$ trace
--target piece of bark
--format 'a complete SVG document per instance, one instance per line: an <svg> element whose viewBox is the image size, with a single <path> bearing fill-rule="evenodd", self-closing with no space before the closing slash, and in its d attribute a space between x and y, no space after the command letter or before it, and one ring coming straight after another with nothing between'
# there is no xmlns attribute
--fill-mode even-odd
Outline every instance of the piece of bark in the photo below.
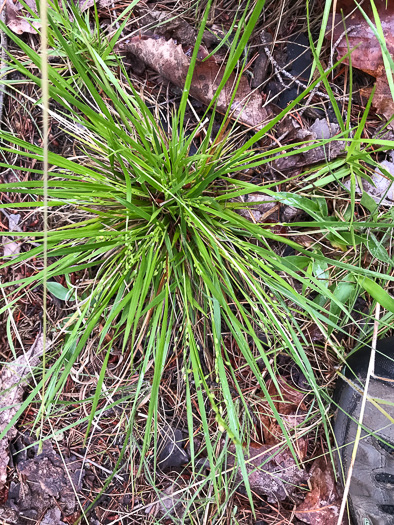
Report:
<svg viewBox="0 0 394 525"><path fill-rule="evenodd" d="M251 82L251 86L253 89L261 87L267 77L268 65L268 58L264 51L265 50L261 47L257 58L255 61L253 69L253 78Z"/></svg>
<svg viewBox="0 0 394 525"><path fill-rule="evenodd" d="M117 45L113 51L121 53L130 53L142 60L151 68L180 88L184 87L190 63L192 48L185 49L180 45L171 40L167 41L161 38L153 38L142 35L129 40ZM262 128L267 123L271 116L271 110L267 107L262 107L263 101L261 94L257 91L252 91L246 77L242 75L234 101L231 105L230 110L232 118L237 119L244 125L257 130ZM224 69L219 66L213 57L203 61L208 54L204 47L200 47L199 59L196 64L190 90L190 95L207 105L211 102L223 77ZM224 114L228 110L236 80L236 76L233 72L217 98L217 112Z"/></svg>
<svg viewBox="0 0 394 525"><path fill-rule="evenodd" d="M4 431L19 409L25 389L27 384L27 380L33 368L38 365L39 359L43 352L43 334L39 334L29 351L22 355L14 361L4 366L0 374L0 390L1 394L0 401L0 434ZM0 441L0 490L4 485L7 478L7 468L9 461L9 441L15 437L17 432L15 428L11 427ZM50 342L47 340L46 347L49 348Z"/></svg>
<svg viewBox="0 0 394 525"><path fill-rule="evenodd" d="M35 521L44 515L42 523L59 525L65 522L59 520L61 516L73 516L77 506L77 495L81 490L85 472L82 468L82 463L74 456L61 456L54 451L48 439L39 454L38 447L34 457L19 460L16 466L18 474L19 483L11 482L8 494L7 505L19 514L20 518Z"/></svg>
<svg viewBox="0 0 394 525"><path fill-rule="evenodd" d="M267 31L263 31L261 35L261 41L265 44L260 46L259 47L259 54L257 58L254 63L253 70L253 78L251 82L252 89L261 87L261 86L267 77L269 61L268 62L268 57L264 49L265 46L269 46L272 41L272 36Z"/></svg>

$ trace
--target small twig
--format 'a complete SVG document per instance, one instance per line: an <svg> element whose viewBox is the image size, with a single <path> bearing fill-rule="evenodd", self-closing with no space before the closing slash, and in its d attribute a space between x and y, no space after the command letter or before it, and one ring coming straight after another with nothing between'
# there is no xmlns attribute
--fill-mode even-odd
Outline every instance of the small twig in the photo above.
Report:
<svg viewBox="0 0 394 525"><path fill-rule="evenodd" d="M332 47L331 51L330 60L329 66L324 70L324 73L327 73L329 69L333 66L333 56L336 49L344 36L349 33L354 29L357 27L355 26L351 26L348 28L341 34ZM300 110L300 114L303 115L302 114L306 109L317 92L316 90L318 89L321 84L321 80L311 92L305 104L305 107ZM348 100L349 97L343 97L344 100Z"/></svg>
<svg viewBox="0 0 394 525"><path fill-rule="evenodd" d="M264 34L262 34L261 39L264 51L265 52L273 67L276 76L283 87L288 88L283 80L282 75L290 79L294 83L299 86L304 90L307 89L307 85L299 80L283 68L279 66L270 50L266 44L267 44ZM345 35L353 30L357 26L349 26L339 37L332 47L331 54L330 63L323 73L326 73L332 66L334 52ZM303 107L302 113L316 94L326 99L330 100L330 96L326 93L322 92L318 90L321 84L321 80L313 89L309 95L304 108ZM341 97L347 100L349 97Z"/></svg>
<svg viewBox="0 0 394 525"><path fill-rule="evenodd" d="M290 73L283 68L279 66L269 48L263 42L263 48L274 69L276 77L277 77L280 83L283 87L287 88L290 87L285 84L281 75L282 75L290 79L294 83L298 85L303 88L303 90L307 89L307 85L299 80ZM315 93L325 98L329 99L330 97L325 93L317 91Z"/></svg>
<svg viewBox="0 0 394 525"><path fill-rule="evenodd" d="M331 51L330 60L330 64L328 68L332 67L333 63L333 56L336 49L344 37L358 27L355 25L351 25L344 30L338 38L332 47Z"/></svg>
<svg viewBox="0 0 394 525"><path fill-rule="evenodd" d="M92 465L99 469L108 474L112 474L114 472L93 461L87 458L82 455L81 455L73 450L72 454L84 460L84 463L87 463ZM124 478L118 474L114 474L114 477L119 480L119 481L124 482ZM120 471L125 465L125 464L118 470Z"/></svg>

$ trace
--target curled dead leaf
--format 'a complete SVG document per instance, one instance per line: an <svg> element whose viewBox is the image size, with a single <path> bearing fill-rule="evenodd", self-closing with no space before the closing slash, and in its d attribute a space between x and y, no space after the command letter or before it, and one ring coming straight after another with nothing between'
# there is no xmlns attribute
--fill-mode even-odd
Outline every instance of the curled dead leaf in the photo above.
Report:
<svg viewBox="0 0 394 525"><path fill-rule="evenodd" d="M253 222L257 223L276 222L280 221L289 222L295 221L301 217L303 212L296 208L278 203L273 197L260 193L249 193L231 201L248 203L242 208L236 208L236 212L243 217ZM285 231L278 231L277 234L286 233Z"/></svg>
<svg viewBox="0 0 394 525"><path fill-rule="evenodd" d="M291 155L287 155L273 160L273 169L280 171L284 171L290 169L294 170L304 166L308 166L314 164L324 161L329 161L336 158L344 152L346 143L342 140L333 140L333 141L310 149L310 150ZM323 119L316 119L312 126L308 129L296 128L297 124L293 121L287 121L287 131L291 132L288 137L299 142L311 141L311 143L319 144L322 139L326 139L333 138L339 131L339 126L334 123L328 123ZM295 150L303 148L305 144L295 147Z"/></svg>

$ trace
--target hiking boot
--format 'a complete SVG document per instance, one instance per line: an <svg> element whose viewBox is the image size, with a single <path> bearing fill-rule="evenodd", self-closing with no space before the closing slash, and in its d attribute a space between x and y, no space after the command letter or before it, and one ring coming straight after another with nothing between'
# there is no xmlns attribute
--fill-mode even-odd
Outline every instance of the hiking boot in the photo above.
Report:
<svg viewBox="0 0 394 525"><path fill-rule="evenodd" d="M375 404L367 398L361 434L351 480L348 502L353 525L394 525L394 353L394 337L390 337L377 342L374 375L371 376L367 395L374 400ZM354 383L353 387L340 378L333 398L338 406L334 427L338 449L338 469L340 479L346 480L350 465L357 429L371 349L366 346L355 353L348 359L344 372L345 376Z"/></svg>

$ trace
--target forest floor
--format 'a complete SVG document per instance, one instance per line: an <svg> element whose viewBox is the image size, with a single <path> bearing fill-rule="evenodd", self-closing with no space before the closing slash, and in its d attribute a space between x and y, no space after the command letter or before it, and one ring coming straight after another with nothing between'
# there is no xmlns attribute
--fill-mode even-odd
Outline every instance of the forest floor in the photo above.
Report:
<svg viewBox="0 0 394 525"><path fill-rule="evenodd" d="M0 99L1 191L0 227L4 238L1 274L0 373L0 522L16 524L240 524L337 524L342 500L342 484L334 466L333 391L345 358L353 349L371 342L375 322L381 335L389 334L394 312L392 243L394 154L392 65L394 48L394 9L377 0L378 24L367 0L362 13L352 1L215 0L206 13L207 2L171 1L86 0L64 10L56 3L51 6L47 37L50 94L47 122L39 56L41 23L35 2L17 3L7 0L2 4L2 45L9 53L3 56L0 76L7 93ZM177 173L195 174L178 185L180 206L187 206L197 179L201 193L183 226L167 188L161 192L162 179L149 186L145 175L168 164ZM156 222L171 226L163 245L172 255L184 232L191 251L175 257L140 250ZM137 240L109 236L131 224L150 224ZM82 250L77 246L78 227L93 229ZM124 182L128 166L134 166L135 185ZM201 222L201 235L194 237L194 220ZM223 87L221 81L229 63L232 68ZM116 174L107 189L104 175ZM376 304L383 306L376 321ZM188 70L194 55L194 74ZM47 143L49 168L44 161Z"/></svg>

